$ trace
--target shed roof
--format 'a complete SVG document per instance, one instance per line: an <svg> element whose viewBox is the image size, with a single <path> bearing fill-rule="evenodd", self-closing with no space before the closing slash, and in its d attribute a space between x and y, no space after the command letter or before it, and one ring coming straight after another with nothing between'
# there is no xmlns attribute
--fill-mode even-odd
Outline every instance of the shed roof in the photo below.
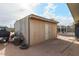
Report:
<svg viewBox="0 0 79 59"><path fill-rule="evenodd" d="M28 16L31 18L34 18L45 21L55 23L59 23L53 19L49 19L39 16L32 14Z"/></svg>

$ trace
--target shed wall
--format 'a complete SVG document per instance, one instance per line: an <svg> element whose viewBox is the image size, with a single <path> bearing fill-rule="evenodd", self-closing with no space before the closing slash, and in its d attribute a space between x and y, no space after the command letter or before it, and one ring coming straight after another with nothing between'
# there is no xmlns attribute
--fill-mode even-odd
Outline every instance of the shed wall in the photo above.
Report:
<svg viewBox="0 0 79 59"><path fill-rule="evenodd" d="M32 19L31 21L30 19L30 45L36 44L42 42L46 40L53 39L55 39L57 34L57 30L56 27L57 25L53 23L42 21L36 19Z"/></svg>
<svg viewBox="0 0 79 59"><path fill-rule="evenodd" d="M49 23L49 39L56 39L57 35L57 24L51 23Z"/></svg>
<svg viewBox="0 0 79 59"><path fill-rule="evenodd" d="M26 17L22 19L17 21L16 22L14 26L15 28L15 32L18 31L19 31L24 35L24 39L25 37L27 44L29 42L28 39L29 39L28 28L28 17Z"/></svg>
<svg viewBox="0 0 79 59"><path fill-rule="evenodd" d="M19 20L17 21L16 21L14 25L15 31L15 32L20 31L20 20Z"/></svg>
<svg viewBox="0 0 79 59"><path fill-rule="evenodd" d="M45 25L43 21L41 21L32 19L31 21L30 19L30 45L36 44L44 41L45 39L45 27L44 29Z"/></svg>
<svg viewBox="0 0 79 59"><path fill-rule="evenodd" d="M18 30L22 32L28 44L29 43L31 45L37 44L38 43L46 41L44 40L55 39L57 35L57 24L53 23L40 20L33 18L35 19L31 18L31 19L27 17L24 18L20 20L15 23L15 31L19 31Z"/></svg>

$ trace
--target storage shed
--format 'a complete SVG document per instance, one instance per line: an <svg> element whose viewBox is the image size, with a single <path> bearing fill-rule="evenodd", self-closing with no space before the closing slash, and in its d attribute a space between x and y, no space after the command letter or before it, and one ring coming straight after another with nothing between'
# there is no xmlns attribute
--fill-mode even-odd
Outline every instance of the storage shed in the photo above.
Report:
<svg viewBox="0 0 79 59"><path fill-rule="evenodd" d="M33 45L38 43L43 42L47 40L51 40L52 38L52 40L56 38L57 36L57 24L58 22L52 19L49 19L42 17L32 14L30 15L29 15L15 22L14 27L15 27L15 31L20 31L24 36L28 45Z"/></svg>

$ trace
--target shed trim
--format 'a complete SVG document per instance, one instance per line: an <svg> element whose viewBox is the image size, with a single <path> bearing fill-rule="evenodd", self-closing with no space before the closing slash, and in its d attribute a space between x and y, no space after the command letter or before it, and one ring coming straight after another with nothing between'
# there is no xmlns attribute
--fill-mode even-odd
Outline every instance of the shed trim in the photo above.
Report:
<svg viewBox="0 0 79 59"><path fill-rule="evenodd" d="M33 18L44 21L49 22L56 23L57 25L58 22L52 19L48 19L43 17L32 14L27 17L32 18Z"/></svg>

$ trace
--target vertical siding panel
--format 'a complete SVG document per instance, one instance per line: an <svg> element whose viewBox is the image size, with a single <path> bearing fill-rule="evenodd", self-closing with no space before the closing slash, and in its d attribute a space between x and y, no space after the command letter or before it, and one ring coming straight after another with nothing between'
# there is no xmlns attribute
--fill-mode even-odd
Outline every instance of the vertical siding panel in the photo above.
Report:
<svg viewBox="0 0 79 59"><path fill-rule="evenodd" d="M48 40L49 38L49 26L48 22L45 22L45 40Z"/></svg>
<svg viewBox="0 0 79 59"><path fill-rule="evenodd" d="M51 23L49 23L49 38L51 39L55 39L57 34L57 30L56 26L58 25Z"/></svg>
<svg viewBox="0 0 79 59"><path fill-rule="evenodd" d="M45 30L44 23L43 21L35 20L32 19L30 23L30 41L31 45L34 44L36 44L44 41L45 39L45 35L44 37L45 33L44 34Z"/></svg>

